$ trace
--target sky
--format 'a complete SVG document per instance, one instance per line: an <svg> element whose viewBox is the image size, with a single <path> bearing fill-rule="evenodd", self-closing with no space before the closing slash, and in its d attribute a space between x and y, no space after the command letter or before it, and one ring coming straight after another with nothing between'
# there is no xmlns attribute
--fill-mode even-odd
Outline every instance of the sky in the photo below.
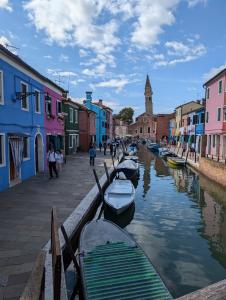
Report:
<svg viewBox="0 0 226 300"><path fill-rule="evenodd" d="M152 84L154 113L170 113L179 105L186 102L203 98L205 93L202 84L215 72L226 65L226 0L23 0L0 0L0 43L6 46L38 71L69 91L70 97L74 99L85 99L85 91L93 91L93 99L103 99L105 105L109 105L117 113L121 108L130 106L134 108L136 116L144 112L144 87L147 73Z"/></svg>

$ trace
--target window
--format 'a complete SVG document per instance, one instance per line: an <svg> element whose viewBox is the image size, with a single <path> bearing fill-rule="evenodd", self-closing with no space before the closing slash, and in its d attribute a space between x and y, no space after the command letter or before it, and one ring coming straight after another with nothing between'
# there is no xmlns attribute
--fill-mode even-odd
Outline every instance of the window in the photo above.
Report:
<svg viewBox="0 0 226 300"><path fill-rule="evenodd" d="M205 113L201 113L201 122L199 123L205 123Z"/></svg>
<svg viewBox="0 0 226 300"><path fill-rule="evenodd" d="M29 154L29 139L28 137L24 137L23 140L24 145L23 146L23 158L24 160L29 159L30 155Z"/></svg>
<svg viewBox="0 0 226 300"><path fill-rule="evenodd" d="M148 133L150 133L150 127L148 127Z"/></svg>
<svg viewBox="0 0 226 300"><path fill-rule="evenodd" d="M213 135L213 141L212 142L214 148L215 146L215 135Z"/></svg>
<svg viewBox="0 0 226 300"><path fill-rule="evenodd" d="M5 136L4 134L0 134L0 167L6 166L5 165Z"/></svg>
<svg viewBox="0 0 226 300"><path fill-rule="evenodd" d="M102 128L106 127L105 126L105 122L103 120L102 122Z"/></svg>
<svg viewBox="0 0 226 300"><path fill-rule="evenodd" d="M187 119L187 125L190 125L191 118L189 116Z"/></svg>
<svg viewBox="0 0 226 300"><path fill-rule="evenodd" d="M208 123L209 119L209 112L206 112L206 123Z"/></svg>
<svg viewBox="0 0 226 300"><path fill-rule="evenodd" d="M40 113L41 112L40 107L40 92L37 90L35 90L35 111L36 113Z"/></svg>
<svg viewBox="0 0 226 300"><path fill-rule="evenodd" d="M4 104L4 100L3 85L3 73L4 72L0 71L0 104Z"/></svg>
<svg viewBox="0 0 226 300"><path fill-rule="evenodd" d="M221 108L217 108L217 121L220 121L221 119Z"/></svg>
<svg viewBox="0 0 226 300"><path fill-rule="evenodd" d="M210 89L208 87L206 90L206 99L209 99L210 93Z"/></svg>
<svg viewBox="0 0 226 300"><path fill-rule="evenodd" d="M69 148L74 148L79 146L79 138L78 134L69 134Z"/></svg>
<svg viewBox="0 0 226 300"><path fill-rule="evenodd" d="M69 108L69 119L70 123L73 123L73 109L71 108Z"/></svg>
<svg viewBox="0 0 226 300"><path fill-rule="evenodd" d="M222 92L222 81L221 79L218 83L218 93L221 94Z"/></svg>
<svg viewBox="0 0 226 300"><path fill-rule="evenodd" d="M45 105L46 109L46 113L49 117L52 113L52 99L48 94L45 98Z"/></svg>
<svg viewBox="0 0 226 300"><path fill-rule="evenodd" d="M224 122L226 122L226 106L224 106L223 111Z"/></svg>
<svg viewBox="0 0 226 300"><path fill-rule="evenodd" d="M142 133L142 127L140 127L140 133Z"/></svg>
<svg viewBox="0 0 226 300"><path fill-rule="evenodd" d="M59 100L57 100L56 103L56 108L57 114L61 114L62 112L62 102Z"/></svg>
<svg viewBox="0 0 226 300"><path fill-rule="evenodd" d="M21 102L21 106L23 110L29 110L29 104L27 95L28 89L28 88L27 84L21 82L21 91L23 94Z"/></svg>
<svg viewBox="0 0 226 300"><path fill-rule="evenodd" d="M75 110L75 123L78 123L78 110Z"/></svg>
<svg viewBox="0 0 226 300"><path fill-rule="evenodd" d="M193 125L198 124L198 115L193 115Z"/></svg>

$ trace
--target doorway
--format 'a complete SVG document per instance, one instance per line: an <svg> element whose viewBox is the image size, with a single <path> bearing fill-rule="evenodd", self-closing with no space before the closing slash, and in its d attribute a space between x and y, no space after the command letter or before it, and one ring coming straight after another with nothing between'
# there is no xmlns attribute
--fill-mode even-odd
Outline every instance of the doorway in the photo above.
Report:
<svg viewBox="0 0 226 300"><path fill-rule="evenodd" d="M35 138L35 167L36 173L42 172L44 167L43 160L43 146L41 134L37 134Z"/></svg>
<svg viewBox="0 0 226 300"><path fill-rule="evenodd" d="M9 180L10 186L13 186L21 182L21 165L23 157L23 142L21 138L17 137L13 138L10 138L9 141Z"/></svg>

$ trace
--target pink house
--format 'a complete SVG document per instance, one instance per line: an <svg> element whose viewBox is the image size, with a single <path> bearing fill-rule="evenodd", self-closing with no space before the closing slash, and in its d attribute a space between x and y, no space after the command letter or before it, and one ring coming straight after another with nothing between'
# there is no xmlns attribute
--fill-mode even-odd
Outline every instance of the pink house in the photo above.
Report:
<svg viewBox="0 0 226 300"><path fill-rule="evenodd" d="M64 151L65 147L64 142L64 116L62 112L62 96L65 92L62 88L58 86L53 83L49 83L48 86L44 86L45 98L45 116L44 123L46 138L46 151L47 153L51 145L56 149L60 149ZM47 168L47 161L46 166Z"/></svg>
<svg viewBox="0 0 226 300"><path fill-rule="evenodd" d="M225 90L226 72L226 68L210 79L204 84L206 91L206 114L205 133L207 136L207 141L206 154L213 156L219 157L219 159L226 159L226 94Z"/></svg>

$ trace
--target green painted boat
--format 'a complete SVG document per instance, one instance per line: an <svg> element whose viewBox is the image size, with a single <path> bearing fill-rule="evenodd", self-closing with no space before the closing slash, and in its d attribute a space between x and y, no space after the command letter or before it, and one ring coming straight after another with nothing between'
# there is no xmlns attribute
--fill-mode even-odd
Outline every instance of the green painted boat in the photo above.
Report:
<svg viewBox="0 0 226 300"><path fill-rule="evenodd" d="M148 299L163 300L173 299L160 277L155 270L149 259L139 245L132 239L128 233L116 225L106 220L90 221L84 228L81 234L79 246L79 261L81 269L81 273L84 299L101 300L141 300Z"/></svg>

